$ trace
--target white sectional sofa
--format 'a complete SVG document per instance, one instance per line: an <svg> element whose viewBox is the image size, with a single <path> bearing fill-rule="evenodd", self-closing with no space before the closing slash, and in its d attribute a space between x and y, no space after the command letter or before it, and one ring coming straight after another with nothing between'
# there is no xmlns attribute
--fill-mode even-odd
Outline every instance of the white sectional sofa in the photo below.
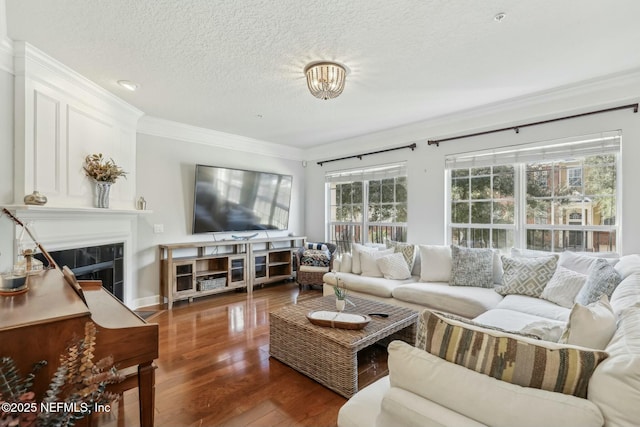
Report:
<svg viewBox="0 0 640 427"><path fill-rule="evenodd" d="M640 425L640 255L629 255L607 260L621 280L605 305L613 314L613 326L601 348L609 356L598 365L588 381L586 398L557 392L522 386L508 381L497 379L405 343L395 342L389 346L389 375L358 392L340 409L338 427L393 426L520 426L627 426ZM423 258L418 260L410 278L398 279L365 276L351 272L339 263L334 264L334 272L324 275L324 293L331 293L338 280L351 294L421 310L430 309L458 315L472 320L483 333L511 337L513 331L536 335L544 345L581 349L589 346L604 327L596 312L603 307L600 301L587 305L587 318L595 310L592 326L583 322L584 305L562 306L538 296L523 295L512 291L502 295L496 291L502 283L501 258L494 257L493 279L498 287L453 286L445 281L420 281L429 277L447 278L446 271L451 268L451 253L447 261L446 247L430 247L436 251L418 251ZM602 258L567 252L560 255L553 270L569 269L581 274L588 273L594 262ZM424 255L441 254L434 260L425 260ZM565 344L554 344L563 333ZM514 339L529 340L514 334ZM431 272L421 271L425 268L432 268Z"/></svg>

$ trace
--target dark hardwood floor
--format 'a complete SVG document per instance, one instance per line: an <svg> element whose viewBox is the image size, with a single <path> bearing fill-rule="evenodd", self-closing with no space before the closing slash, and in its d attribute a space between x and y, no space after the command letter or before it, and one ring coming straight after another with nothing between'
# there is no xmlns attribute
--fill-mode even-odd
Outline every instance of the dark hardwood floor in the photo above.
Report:
<svg viewBox="0 0 640 427"><path fill-rule="evenodd" d="M300 299L322 295L319 289L299 291L297 284L289 282L254 290L253 294L234 292L195 300L191 303L178 302L171 311L161 310L147 321L159 323L160 336L160 355L156 362L155 426L335 426L339 408L345 403L346 399L269 356L269 312L287 304L295 303ZM98 426L139 426L137 396L137 389L124 393L124 403L118 403L111 413L96 417ZM380 369L386 369L386 351L373 350L373 354L362 357L361 378L379 373ZM382 361L379 353L385 353Z"/></svg>

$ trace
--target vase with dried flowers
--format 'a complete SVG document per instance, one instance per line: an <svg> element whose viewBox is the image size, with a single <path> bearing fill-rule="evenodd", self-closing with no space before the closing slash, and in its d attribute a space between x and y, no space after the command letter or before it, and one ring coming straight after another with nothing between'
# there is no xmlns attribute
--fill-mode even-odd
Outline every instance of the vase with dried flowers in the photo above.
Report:
<svg viewBox="0 0 640 427"><path fill-rule="evenodd" d="M109 194L111 185L120 177L126 178L127 173L110 158L108 160L104 158L102 153L87 155L85 158L85 164L83 167L86 175L94 180L96 192L96 207L101 208L109 208Z"/></svg>

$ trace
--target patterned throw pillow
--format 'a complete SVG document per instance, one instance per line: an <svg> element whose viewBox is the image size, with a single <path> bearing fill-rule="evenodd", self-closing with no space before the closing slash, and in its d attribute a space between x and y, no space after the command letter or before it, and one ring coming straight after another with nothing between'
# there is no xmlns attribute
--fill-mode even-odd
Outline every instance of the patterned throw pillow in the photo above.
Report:
<svg viewBox="0 0 640 427"><path fill-rule="evenodd" d="M494 378L522 386L563 393L585 398L589 379L599 363L609 356L606 352L535 340L476 327L446 318L428 310L424 310L419 319L416 346L440 358Z"/></svg>
<svg viewBox="0 0 640 427"><path fill-rule="evenodd" d="M551 279L557 267L557 256L530 258L513 258L502 256L501 258L503 266L503 285L496 288L496 292L502 295L515 294L536 297L540 297L547 284Z"/></svg>
<svg viewBox="0 0 640 427"><path fill-rule="evenodd" d="M453 286L471 286L487 288L493 288L494 284L493 277L493 251L490 249L485 249L467 248L451 245L452 263L451 277L448 283Z"/></svg>
<svg viewBox="0 0 640 427"><path fill-rule="evenodd" d="M411 277L411 273L405 261L403 254L399 253L393 253L393 254L384 256L376 260L376 263L382 274L387 279L403 280Z"/></svg>
<svg viewBox="0 0 640 427"><path fill-rule="evenodd" d="M394 252L402 254L407 264L410 273L413 268L416 256L416 247L415 245L403 242L399 242L390 240L386 240L386 248L393 248Z"/></svg>
<svg viewBox="0 0 640 427"><path fill-rule="evenodd" d="M320 267L329 267L330 263L330 254L328 250L306 249L300 259L301 266L302 265Z"/></svg>
<svg viewBox="0 0 640 427"><path fill-rule="evenodd" d="M586 282L587 276L558 265L556 270L549 282L544 289L540 297L554 303L567 308L573 308L575 298Z"/></svg>
<svg viewBox="0 0 640 427"><path fill-rule="evenodd" d="M327 245L323 243L319 243L307 242L306 244L306 248L308 249L312 249L319 250L328 251L328 247Z"/></svg>
<svg viewBox="0 0 640 427"><path fill-rule="evenodd" d="M576 297L575 302L579 303L583 305L587 305L599 300L603 294L610 298L615 289L621 281L621 276L607 260L599 258L593 263L589 269L588 276L585 284Z"/></svg>

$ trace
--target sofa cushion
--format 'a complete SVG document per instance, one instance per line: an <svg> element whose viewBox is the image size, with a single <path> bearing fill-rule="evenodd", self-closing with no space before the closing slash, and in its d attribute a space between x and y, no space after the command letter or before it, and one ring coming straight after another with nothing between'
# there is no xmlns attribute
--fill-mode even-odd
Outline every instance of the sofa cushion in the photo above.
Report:
<svg viewBox="0 0 640 427"><path fill-rule="evenodd" d="M416 279L412 277L405 280L392 280L381 277L369 277L348 273L328 273L323 276L323 282L336 287L336 280L339 278L341 286L347 289L384 298L391 298L393 289L404 284L414 282Z"/></svg>
<svg viewBox="0 0 640 427"><path fill-rule="evenodd" d="M623 280L630 275L634 273L640 273L640 254L633 254L631 255L627 255L620 258L618 263L616 263L614 267L618 272Z"/></svg>
<svg viewBox="0 0 640 427"><path fill-rule="evenodd" d="M378 258L376 263L383 276L387 279L392 279L401 280L410 278L411 274L410 270L402 253L397 252L392 254Z"/></svg>
<svg viewBox="0 0 640 427"><path fill-rule="evenodd" d="M410 283L395 287L392 292L392 296L396 299L403 301L419 304L431 308L469 318L473 318L486 311L496 307L503 298L491 289L475 287L461 287L451 286L447 283L431 283L420 282L416 283Z"/></svg>
<svg viewBox="0 0 640 427"><path fill-rule="evenodd" d="M561 338L560 342L580 346L601 350L605 348L616 331L617 319L610 304L606 295L603 295L599 300L586 306L576 303L572 309L568 322Z"/></svg>
<svg viewBox="0 0 640 427"><path fill-rule="evenodd" d="M381 257L393 254L393 249L389 249L387 250L381 250L373 251L369 252L365 251L360 252L361 275L369 277L384 277L378 266L377 261Z"/></svg>
<svg viewBox="0 0 640 427"><path fill-rule="evenodd" d="M589 385L588 399L596 404L602 412L607 426L630 426L637 425L640 418L640 358L640 305L626 307L620 311L617 329L605 350L609 353L609 357L598 366L591 379ZM636 294L640 294L640 281L633 280L634 274L621 283L635 288Z"/></svg>
<svg viewBox="0 0 640 427"><path fill-rule="evenodd" d="M502 286L496 287L496 291L502 295L517 294L539 297L555 272L557 264L557 260L555 256L530 258L513 258L502 256L503 273Z"/></svg>
<svg viewBox="0 0 640 427"><path fill-rule="evenodd" d="M631 307L640 307L640 268L637 273L630 274L616 287L610 299L610 303L616 315L620 317L622 312Z"/></svg>
<svg viewBox="0 0 640 427"><path fill-rule="evenodd" d="M480 315L473 319L474 322L485 325L502 329L519 331L524 334L531 334L537 336L541 339L546 341L557 342L561 337L565 328L566 322L544 318L530 314L512 310L496 308L488 311Z"/></svg>
<svg viewBox="0 0 640 427"><path fill-rule="evenodd" d="M394 249L394 253L401 253L405 261L410 272L413 268L416 257L417 250L416 245L404 242L399 242L391 240L385 240L386 248L390 249Z"/></svg>
<svg viewBox="0 0 640 427"><path fill-rule="evenodd" d="M542 390L520 386L495 379L444 360L401 341L394 341L388 347L389 353L388 362L391 387L402 388L472 419L485 424L498 427L515 426L533 427L544 426L602 426L604 422L601 412L592 402L574 396L558 393L550 393ZM444 423L441 425L460 425L456 423Z"/></svg>
<svg viewBox="0 0 640 427"><path fill-rule="evenodd" d="M302 265L299 267L299 271L308 272L320 272L318 273L329 272L330 267L326 266L327 267L318 266L306 265Z"/></svg>
<svg viewBox="0 0 640 427"><path fill-rule="evenodd" d="M382 427L408 426L421 427L441 427L445 426L468 427L482 427L486 425L411 392L399 387L390 387L388 391L384 394L381 404L381 409L375 425ZM361 424L360 427L372 427L374 424Z"/></svg>
<svg viewBox="0 0 640 427"><path fill-rule="evenodd" d="M448 318L425 309L420 315L416 343L417 347L448 361L501 380L519 385L582 397L586 397L588 381L598 364L607 357L607 352L537 340L477 327Z"/></svg>
<svg viewBox="0 0 640 427"><path fill-rule="evenodd" d="M451 245L452 265L451 276L449 282L452 286L468 286L489 288L493 288L494 284L494 273L493 269L494 257L494 252L490 249L466 248L455 245Z"/></svg>
<svg viewBox="0 0 640 427"><path fill-rule="evenodd" d="M348 273L351 273L352 269L352 255L348 253L346 253L341 255L339 262L338 267L336 271ZM336 266L336 262L334 259L334 267Z"/></svg>
<svg viewBox="0 0 640 427"><path fill-rule="evenodd" d="M496 308L509 310L528 314L542 318L550 319L565 322L567 322L570 314L570 309L558 305L549 301L542 299L521 295L507 295L497 306Z"/></svg>
<svg viewBox="0 0 640 427"><path fill-rule="evenodd" d="M449 282L451 276L452 262L451 247L442 245L418 245L421 263L421 267L420 280L426 282Z"/></svg>
<svg viewBox="0 0 640 427"><path fill-rule="evenodd" d="M540 297L547 300L567 308L573 308L575 298L586 282L587 276L559 265L549 282L545 287Z"/></svg>
<svg viewBox="0 0 640 427"><path fill-rule="evenodd" d="M583 274L588 274L590 268L598 258L605 259L612 265L615 265L619 259L619 255L615 253L605 253L599 252L597 253L564 251L560 255L558 262L558 265Z"/></svg>
<svg viewBox="0 0 640 427"><path fill-rule="evenodd" d="M575 299L576 302L585 305L595 302L603 295L610 297L615 289L621 281L621 277L614 267L604 259L597 259L591 266L589 270L586 282L578 294Z"/></svg>
<svg viewBox="0 0 640 427"><path fill-rule="evenodd" d="M559 257L559 254L551 252L538 250L511 248L511 258L530 258L545 257L552 256Z"/></svg>
<svg viewBox="0 0 640 427"><path fill-rule="evenodd" d="M381 403L385 393L387 392L390 386L388 376L385 376L361 390L351 397L347 403L340 408L337 419L337 425L340 427L371 427L376 425L376 418L380 411Z"/></svg>

